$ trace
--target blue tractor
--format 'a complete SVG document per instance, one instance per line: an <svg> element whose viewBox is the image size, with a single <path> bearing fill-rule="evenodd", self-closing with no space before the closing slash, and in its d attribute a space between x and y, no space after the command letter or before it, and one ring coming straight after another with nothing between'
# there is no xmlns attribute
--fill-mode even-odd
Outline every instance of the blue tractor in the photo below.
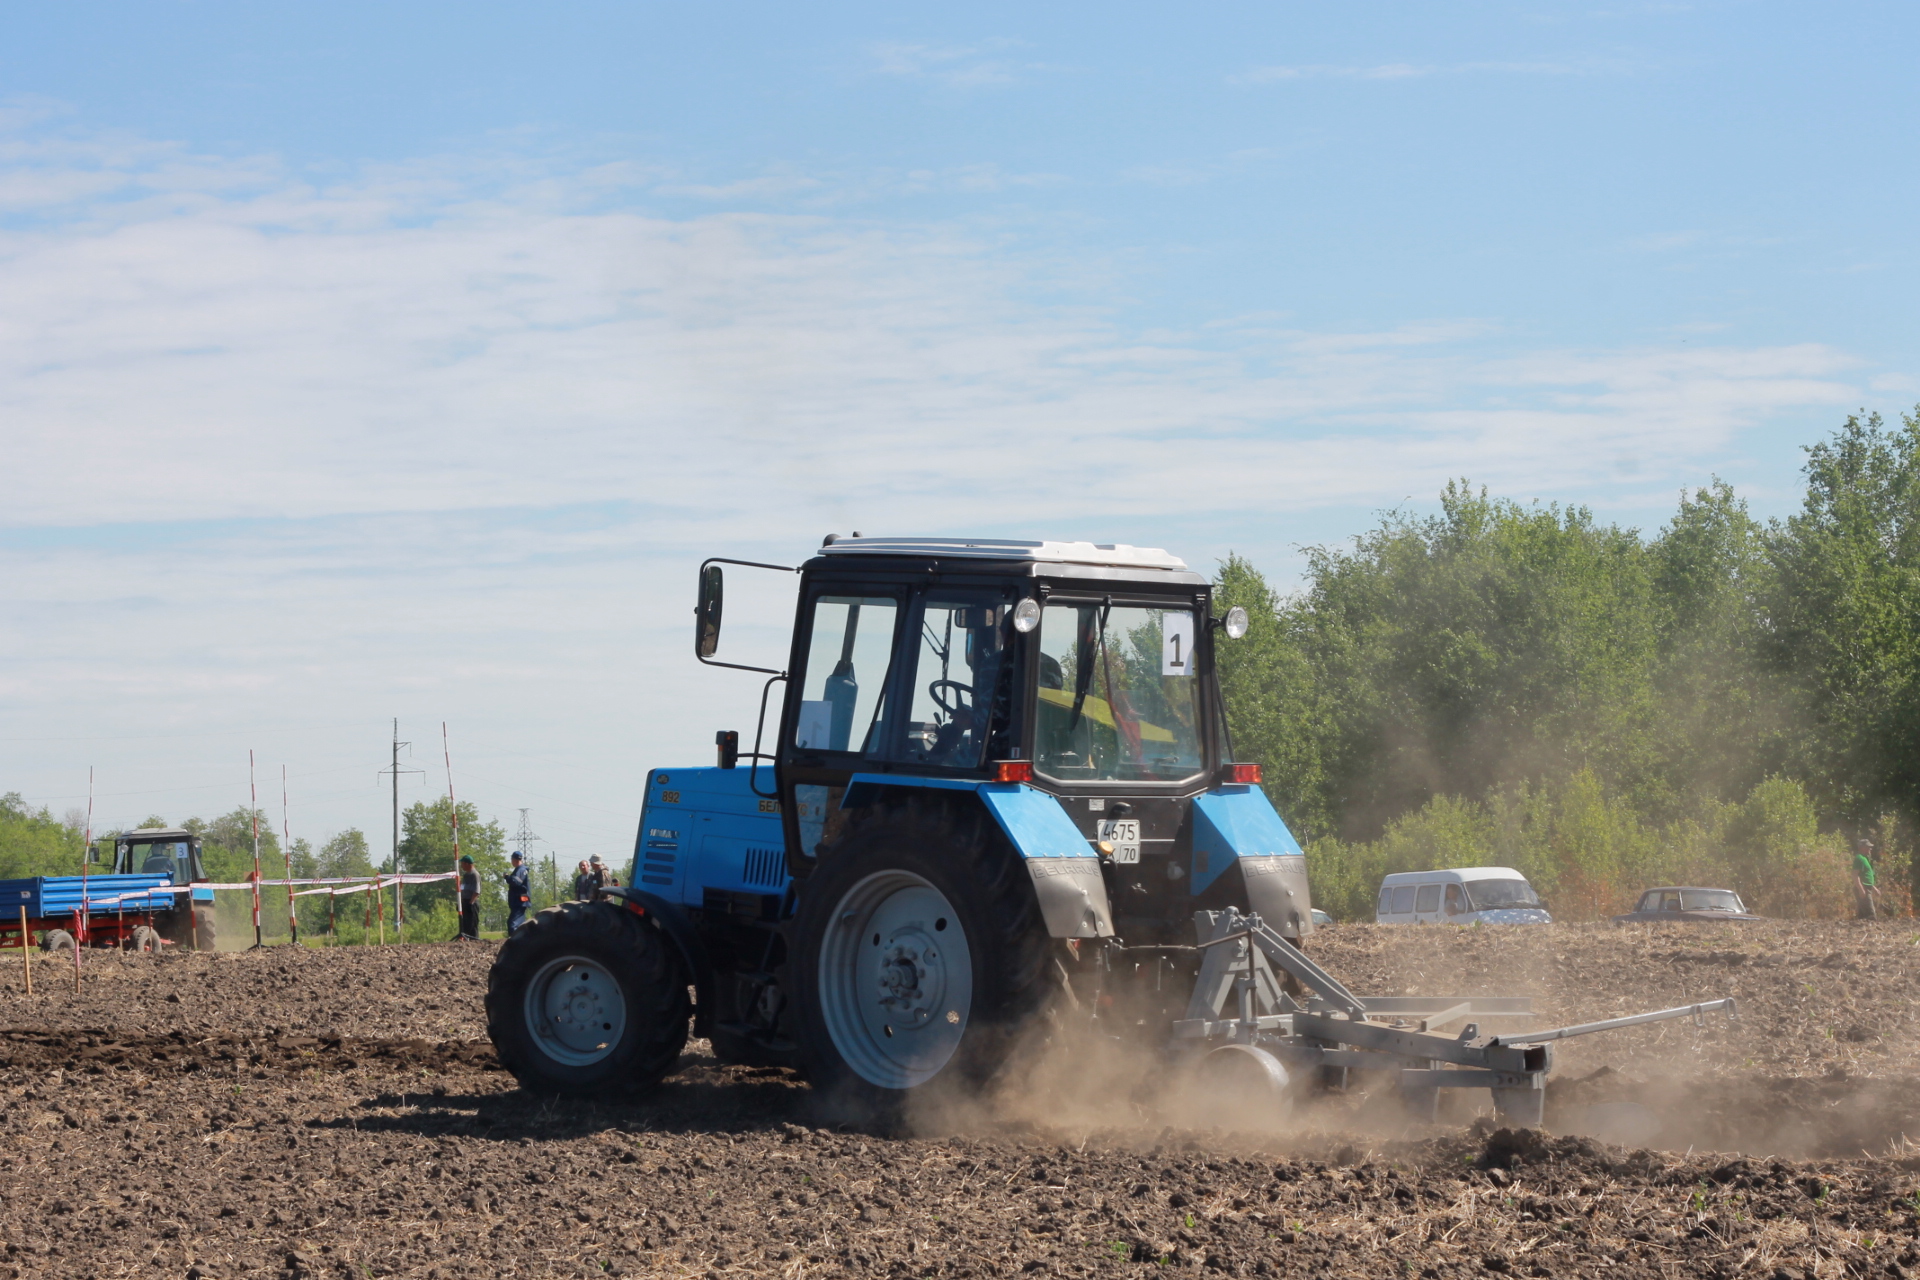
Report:
<svg viewBox="0 0 1920 1280"><path fill-rule="evenodd" d="M648 1089L673 1068L690 1034L706 1037L723 1061L798 1066L816 1086L894 1107L937 1080L982 1081L1050 1001L1067 997L1129 1026L1164 1035L1182 1015L1203 963L1194 921L1254 916L1287 953L1314 928L1303 854L1261 789L1259 766L1235 761L1216 674L1215 647L1245 634L1243 610L1216 615L1210 582L1164 551L1083 543L833 536L799 569L714 559L700 567L695 655L711 665L741 667L718 659L725 565L798 573L798 606L787 669L767 674L753 750L722 732L717 767L661 768L649 773L629 884L541 912L500 948L485 997L490 1035L503 1062L529 1090L602 1093ZM763 739L774 686L784 686L771 744Z"/></svg>

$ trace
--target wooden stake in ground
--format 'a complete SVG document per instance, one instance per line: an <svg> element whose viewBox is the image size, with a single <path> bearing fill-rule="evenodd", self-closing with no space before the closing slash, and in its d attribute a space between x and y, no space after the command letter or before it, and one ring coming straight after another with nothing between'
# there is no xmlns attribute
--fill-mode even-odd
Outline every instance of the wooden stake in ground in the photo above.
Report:
<svg viewBox="0 0 1920 1280"><path fill-rule="evenodd" d="M446 722L443 722L443 752L448 780L453 851L453 870L456 913L461 915L461 878L460 867L459 818L450 761L450 750Z"/></svg>
<svg viewBox="0 0 1920 1280"><path fill-rule="evenodd" d="M94 781L94 768L89 766L88 812L83 851L82 882L80 899L76 916L76 934L73 947L74 959L74 989L77 996L81 990L81 951L86 943L88 908L88 869L93 853L91 833Z"/></svg>
<svg viewBox="0 0 1920 1280"><path fill-rule="evenodd" d="M254 751L249 748L249 772L253 851L252 894L252 914L255 937L254 948L263 946L260 910L260 884L261 876L259 846L257 791L255 776Z"/></svg>
<svg viewBox="0 0 1920 1280"><path fill-rule="evenodd" d="M283 862L287 884L286 888L290 934L290 939L294 944L298 944L298 929L293 892L290 857L290 829L287 799L287 769L283 763Z"/></svg>
<svg viewBox="0 0 1920 1280"><path fill-rule="evenodd" d="M23 905L20 910L21 918L21 942L25 975L25 990L28 997L32 997L31 958L31 950L29 942L28 919L27 908Z"/></svg>

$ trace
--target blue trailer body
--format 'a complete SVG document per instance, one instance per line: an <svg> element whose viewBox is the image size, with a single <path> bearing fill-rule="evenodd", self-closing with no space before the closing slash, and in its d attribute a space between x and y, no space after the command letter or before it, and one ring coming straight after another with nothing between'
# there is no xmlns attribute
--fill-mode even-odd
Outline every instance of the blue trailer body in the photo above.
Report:
<svg viewBox="0 0 1920 1280"><path fill-rule="evenodd" d="M84 890L90 914L172 912L181 894L140 892L173 885L170 873L136 873L85 877ZM79 910L83 889L82 876L56 876L0 880L0 923L17 919L22 906L31 921L72 916ZM193 893L195 900L211 900L211 889ZM113 901L125 894L138 894L123 901Z"/></svg>

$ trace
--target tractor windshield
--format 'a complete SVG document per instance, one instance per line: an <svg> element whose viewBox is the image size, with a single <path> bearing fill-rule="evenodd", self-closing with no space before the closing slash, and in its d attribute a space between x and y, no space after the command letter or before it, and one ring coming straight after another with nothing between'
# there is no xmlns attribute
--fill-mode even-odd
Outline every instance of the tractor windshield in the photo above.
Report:
<svg viewBox="0 0 1920 1280"><path fill-rule="evenodd" d="M1042 623L1035 762L1038 771L1060 781L1175 781L1192 776L1203 768L1198 729L1199 686L1193 659L1195 620L1191 609L1060 602L1046 607Z"/></svg>
<svg viewBox="0 0 1920 1280"><path fill-rule="evenodd" d="M134 841L119 844L116 849L115 872L123 873L172 874L174 884L186 884L201 878L196 872L189 842L184 840L161 840L157 841Z"/></svg>

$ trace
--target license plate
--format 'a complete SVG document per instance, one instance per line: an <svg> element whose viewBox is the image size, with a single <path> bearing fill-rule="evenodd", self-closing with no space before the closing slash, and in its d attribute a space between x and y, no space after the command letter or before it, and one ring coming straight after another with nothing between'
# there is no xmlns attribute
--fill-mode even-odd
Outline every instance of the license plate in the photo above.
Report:
<svg viewBox="0 0 1920 1280"><path fill-rule="evenodd" d="M1110 843L1113 847L1113 859L1116 864L1137 864L1140 860L1140 825L1138 819L1110 819L1099 821L1097 828L1099 840Z"/></svg>

